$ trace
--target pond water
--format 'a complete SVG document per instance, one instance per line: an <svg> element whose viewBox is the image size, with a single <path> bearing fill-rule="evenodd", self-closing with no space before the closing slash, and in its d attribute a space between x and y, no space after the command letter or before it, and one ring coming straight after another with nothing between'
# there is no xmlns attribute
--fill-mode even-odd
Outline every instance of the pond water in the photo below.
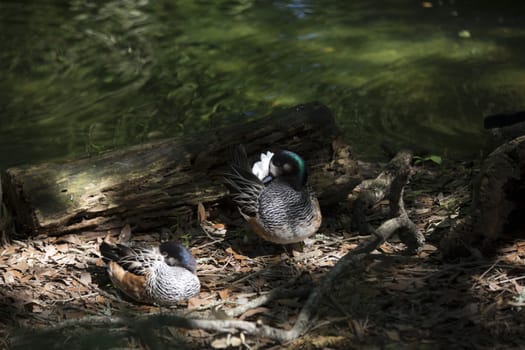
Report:
<svg viewBox="0 0 525 350"><path fill-rule="evenodd" d="M0 5L0 70L0 168L19 164L70 159L124 146L176 135L197 133L201 130L266 115L274 109L317 100L331 108L349 143L362 158L380 157L380 142L388 138L401 145L422 145L435 155L468 157L476 155L482 143L481 133L482 117L488 113L525 108L525 1L434 1L392 0L379 2L363 0L344 1L330 0L224 0L210 1L178 0L31 0L1 0Z"/></svg>

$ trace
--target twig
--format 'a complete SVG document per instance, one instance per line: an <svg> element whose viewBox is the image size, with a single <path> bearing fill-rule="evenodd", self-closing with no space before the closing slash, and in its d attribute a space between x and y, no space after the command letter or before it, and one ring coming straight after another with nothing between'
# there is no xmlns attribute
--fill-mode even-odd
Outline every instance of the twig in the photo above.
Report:
<svg viewBox="0 0 525 350"><path fill-rule="evenodd" d="M516 302L510 301L506 303L508 304L506 305L508 305L516 307L520 307L525 306L525 302Z"/></svg>
<svg viewBox="0 0 525 350"><path fill-rule="evenodd" d="M278 266L278 264L272 264L274 265L267 266L263 268L244 276L240 278L229 283L232 286L251 278L258 276L266 271L267 271L274 267Z"/></svg>
<svg viewBox="0 0 525 350"><path fill-rule="evenodd" d="M269 292L244 304L231 309L225 310L226 315L232 317L236 317L246 312L247 311L268 303L273 300L278 299L285 297L301 296L307 294L307 290L302 288L298 289L289 289L285 286L279 287Z"/></svg>
<svg viewBox="0 0 525 350"><path fill-rule="evenodd" d="M377 243L380 244L385 241L392 235L397 232L402 240L407 246L409 252L414 253L418 251L423 246L425 239L423 235L419 232L415 223L411 221L405 209L403 198L404 186L407 184L410 173L410 161L412 157L412 153L408 151L400 151L387 165L384 171L378 175L375 179L363 181L360 186L360 191L354 203L353 217L352 222L356 229L364 233L374 233L377 237ZM365 214L368 208L371 207L388 196L390 211L390 219L384 222L379 228L375 229L367 222Z"/></svg>
<svg viewBox="0 0 525 350"><path fill-rule="evenodd" d="M86 294L78 296L79 297L73 297L65 299L60 300L56 300L55 302L62 303L67 303L76 300L78 300L87 299L101 294L97 292L92 292L87 294Z"/></svg>
<svg viewBox="0 0 525 350"><path fill-rule="evenodd" d="M211 242L206 243L199 247L200 248L204 247L208 245L212 245L219 242L223 242L224 240L224 238L220 238L218 239L212 236L204 226L201 222L199 226L200 226L202 230L208 238L212 240Z"/></svg>
<svg viewBox="0 0 525 350"><path fill-rule="evenodd" d="M489 268L490 269L488 269L481 274L479 278L480 280L484 278L500 261L498 258Z"/></svg>

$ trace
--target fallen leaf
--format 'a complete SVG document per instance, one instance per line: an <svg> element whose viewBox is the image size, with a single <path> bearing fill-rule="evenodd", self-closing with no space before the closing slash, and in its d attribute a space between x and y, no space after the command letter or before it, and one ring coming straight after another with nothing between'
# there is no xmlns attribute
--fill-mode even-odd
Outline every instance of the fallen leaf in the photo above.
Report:
<svg viewBox="0 0 525 350"><path fill-rule="evenodd" d="M402 340L400 338L399 332L398 332L395 330L387 330L386 333L389 338L394 341L398 341Z"/></svg>
<svg viewBox="0 0 525 350"><path fill-rule="evenodd" d="M24 309L30 312L35 313L40 313L45 310L44 309L40 304L34 300L29 302L24 305Z"/></svg>
<svg viewBox="0 0 525 350"><path fill-rule="evenodd" d="M9 256L13 255L17 252L19 248L13 245L12 245L4 248L0 254L0 256Z"/></svg>
<svg viewBox="0 0 525 350"><path fill-rule="evenodd" d="M105 267L106 265L106 263L101 259L97 259L95 263L96 266L99 267Z"/></svg>
<svg viewBox="0 0 525 350"><path fill-rule="evenodd" d="M190 298L188 301L188 307L195 308L197 308L201 306L206 305L210 303L208 300L195 297L194 298Z"/></svg>
<svg viewBox="0 0 525 350"><path fill-rule="evenodd" d="M41 279L45 278L46 277L52 277L56 276L58 272L56 268L50 267L45 267L39 266L32 271L34 275Z"/></svg>
<svg viewBox="0 0 525 350"><path fill-rule="evenodd" d="M225 289L218 291L219 296L221 299L222 300L227 300L229 295L229 289Z"/></svg>
<svg viewBox="0 0 525 350"><path fill-rule="evenodd" d="M69 244L65 243L61 244L55 245L56 249L60 252L63 253L67 253L69 250Z"/></svg>
<svg viewBox="0 0 525 350"><path fill-rule="evenodd" d="M79 278L82 284L86 285L90 285L92 281L91 276L92 275L88 272L83 271L80 275L80 278Z"/></svg>
<svg viewBox="0 0 525 350"><path fill-rule="evenodd" d="M213 340L210 345L215 349L225 349L229 347L238 347L242 345L242 342L240 338L235 336L229 336L225 337Z"/></svg>
<svg viewBox="0 0 525 350"><path fill-rule="evenodd" d="M55 245L48 245L44 248L45 254L44 260L46 260L50 257L52 257L56 254L57 250L55 247Z"/></svg>
<svg viewBox="0 0 525 350"><path fill-rule="evenodd" d="M88 291L88 290L85 286L81 285L77 285L79 286L72 286L68 288L68 292L77 293L83 293Z"/></svg>
<svg viewBox="0 0 525 350"><path fill-rule="evenodd" d="M19 271L15 269L12 269L8 272L6 273L10 273L16 280L20 280L23 276L23 274Z"/></svg>
<svg viewBox="0 0 525 350"><path fill-rule="evenodd" d="M14 275L7 271L3 273L3 277L5 285L6 284L11 284L15 282L15 280Z"/></svg>
<svg viewBox="0 0 525 350"><path fill-rule="evenodd" d="M81 263L76 263L74 264L75 268L80 269L86 269L88 266L88 264L84 262L79 262Z"/></svg>
<svg viewBox="0 0 525 350"><path fill-rule="evenodd" d="M437 250L437 247L431 244L424 244L422 249L426 251L430 251L432 252Z"/></svg>
<svg viewBox="0 0 525 350"><path fill-rule="evenodd" d="M299 257L303 255L303 253L299 251L296 251L295 249L293 250L292 251L292 255L295 257Z"/></svg>
<svg viewBox="0 0 525 350"><path fill-rule="evenodd" d="M312 344L318 349L328 349L332 348L345 340L346 339L342 336L318 336L312 339Z"/></svg>
<svg viewBox="0 0 525 350"><path fill-rule="evenodd" d="M243 320L250 317L260 313L264 313L268 311L269 311L269 309L265 307L259 307L248 310L239 317L240 320Z"/></svg>
<svg viewBox="0 0 525 350"><path fill-rule="evenodd" d="M11 266L11 268L20 271L21 273L25 273L28 270L29 266L26 261L21 261L23 262L20 262Z"/></svg>
<svg viewBox="0 0 525 350"><path fill-rule="evenodd" d="M253 270L251 266L244 266L239 269L238 268L239 272L244 273L248 273L253 271L251 270Z"/></svg>
<svg viewBox="0 0 525 350"><path fill-rule="evenodd" d="M246 260L250 258L248 257L237 253L230 247L229 246L226 250L227 253L232 254L233 257L237 260Z"/></svg>
<svg viewBox="0 0 525 350"><path fill-rule="evenodd" d="M201 223L202 223L206 220L207 216L206 215L206 211L204 206L200 201L197 205L198 222Z"/></svg>
<svg viewBox="0 0 525 350"><path fill-rule="evenodd" d="M334 261L330 260L322 260L317 263L317 265L320 267L331 267L335 265Z"/></svg>
<svg viewBox="0 0 525 350"><path fill-rule="evenodd" d="M192 330L187 330L185 331L188 336L192 337L201 338L205 337L209 337L210 335L209 333L201 329L190 329ZM180 329L178 329L179 331L180 333Z"/></svg>
<svg viewBox="0 0 525 350"><path fill-rule="evenodd" d="M203 253L203 250L198 248L190 248L191 253L195 256L199 255Z"/></svg>
<svg viewBox="0 0 525 350"><path fill-rule="evenodd" d="M56 243L68 243L76 245L81 245L82 243L78 236L79 235L72 234L68 234L57 239Z"/></svg>
<svg viewBox="0 0 525 350"><path fill-rule="evenodd" d="M216 339L212 341L210 345L215 349L225 349L229 347L228 342L226 337L224 337L222 338Z"/></svg>
<svg viewBox="0 0 525 350"><path fill-rule="evenodd" d="M66 312L65 312L64 316L69 319L78 319L86 315L81 311L68 311Z"/></svg>
<svg viewBox="0 0 525 350"><path fill-rule="evenodd" d="M120 243L126 243L130 241L131 239L131 229L129 224L126 224L121 230L117 239L117 242Z"/></svg>

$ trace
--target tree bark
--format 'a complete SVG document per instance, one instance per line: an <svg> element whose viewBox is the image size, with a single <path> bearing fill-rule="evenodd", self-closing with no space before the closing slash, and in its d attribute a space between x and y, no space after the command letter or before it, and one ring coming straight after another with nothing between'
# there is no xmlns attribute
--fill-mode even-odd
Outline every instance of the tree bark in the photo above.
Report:
<svg viewBox="0 0 525 350"><path fill-rule="evenodd" d="M440 250L445 258L455 258L472 255L477 256L494 254L494 242L504 236L515 238L524 236L525 230L525 221L523 217L525 209L525 136L520 136L499 146L483 161L480 171L474 182L473 189L472 207L468 215L454 222L449 231L442 239L440 243Z"/></svg>
<svg viewBox="0 0 525 350"><path fill-rule="evenodd" d="M254 156L264 150L291 149L302 155L308 164L313 184L320 193L335 183L327 180L326 164L334 153L332 143L340 133L336 126L330 110L322 104L314 102L279 111L264 118L238 125L229 126L187 137L163 140L135 146L61 164L48 163L10 168L2 174L4 202L14 217L18 231L26 235L42 234L55 235L70 233L101 233L116 232L127 223L139 230L150 230L192 220L197 202L215 202L227 194L222 182L222 173L227 167L229 145L243 142L249 155Z"/></svg>
<svg viewBox="0 0 525 350"><path fill-rule="evenodd" d="M491 240L497 239L503 232L510 233L518 228L523 229L525 225L523 219L525 211L525 136L520 136L496 148L484 161L474 188L473 203L473 232L481 235L485 238Z"/></svg>

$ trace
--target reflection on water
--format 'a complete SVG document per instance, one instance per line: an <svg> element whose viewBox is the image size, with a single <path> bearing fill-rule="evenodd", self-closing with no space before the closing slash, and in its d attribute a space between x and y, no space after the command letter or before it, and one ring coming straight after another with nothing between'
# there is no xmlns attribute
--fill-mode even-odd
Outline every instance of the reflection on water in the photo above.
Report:
<svg viewBox="0 0 525 350"><path fill-rule="evenodd" d="M194 133L219 125L263 116L273 109L318 99L332 109L349 142L363 158L378 156L381 142L388 137L400 144L425 146L429 151L443 155L473 155L479 147L482 115L498 111L525 108L525 50L521 44L525 35L524 6L507 1L439 1L422 3L405 0L390 0L378 5L370 1L277 0L273 1L237 0L205 1L143 0L93 1L85 0L35 0L31 1L3 0L0 4L0 68L0 167L47 160L69 159L152 139Z"/></svg>

